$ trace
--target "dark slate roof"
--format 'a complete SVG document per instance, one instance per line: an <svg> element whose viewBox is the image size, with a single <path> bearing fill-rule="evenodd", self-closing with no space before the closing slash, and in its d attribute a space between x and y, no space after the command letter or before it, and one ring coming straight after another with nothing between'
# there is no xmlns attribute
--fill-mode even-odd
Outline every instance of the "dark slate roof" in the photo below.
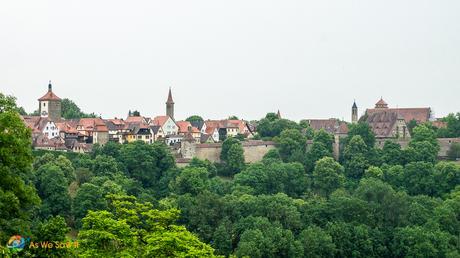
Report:
<svg viewBox="0 0 460 258"><path fill-rule="evenodd" d="M156 125L152 125L154 126L150 126L150 128L154 134L157 134L159 130L161 127L162 126Z"/></svg>
<svg viewBox="0 0 460 258"><path fill-rule="evenodd" d="M198 128L200 130L201 130L204 124L204 121L191 121L193 122L189 122L191 123L193 127Z"/></svg>

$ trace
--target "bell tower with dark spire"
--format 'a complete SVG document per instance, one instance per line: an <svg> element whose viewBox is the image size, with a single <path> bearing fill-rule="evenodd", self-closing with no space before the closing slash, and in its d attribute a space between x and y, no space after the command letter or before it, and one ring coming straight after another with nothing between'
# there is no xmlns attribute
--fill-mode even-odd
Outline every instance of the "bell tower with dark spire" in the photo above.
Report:
<svg viewBox="0 0 460 258"><path fill-rule="evenodd" d="M168 97L166 104L166 115L170 117L174 120L174 102L172 97L171 88L170 86L169 90Z"/></svg>
<svg viewBox="0 0 460 258"><path fill-rule="evenodd" d="M354 102L352 108L352 123L357 123L358 121L358 108L355 101Z"/></svg>

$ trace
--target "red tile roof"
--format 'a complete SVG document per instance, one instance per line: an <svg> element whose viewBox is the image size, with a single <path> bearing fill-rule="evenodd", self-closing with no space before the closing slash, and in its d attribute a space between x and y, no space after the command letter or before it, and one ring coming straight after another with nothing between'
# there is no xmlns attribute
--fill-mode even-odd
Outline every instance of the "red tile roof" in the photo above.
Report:
<svg viewBox="0 0 460 258"><path fill-rule="evenodd" d="M398 116L402 116L404 119L406 123L408 123L412 120L418 121L416 122L419 123L423 123L429 121L431 112L431 108L396 108L378 109L373 108L375 109L367 109L367 115L369 116L375 113L384 112L393 112L397 114Z"/></svg>
<svg viewBox="0 0 460 258"><path fill-rule="evenodd" d="M71 134L77 134L78 132L76 128L77 124L69 122L59 122L55 124L59 129L59 131Z"/></svg>
<svg viewBox="0 0 460 258"><path fill-rule="evenodd" d="M209 135L213 134L216 129L218 128L215 127L207 126L205 132L205 133Z"/></svg>
<svg viewBox="0 0 460 258"><path fill-rule="evenodd" d="M347 134L348 132L348 126L346 123L334 118L330 118L332 119L307 119L311 128L315 130L318 130L323 129L327 132L333 134Z"/></svg>
<svg viewBox="0 0 460 258"><path fill-rule="evenodd" d="M376 112L369 115L368 114L367 121L366 121L369 125L377 138L381 138L390 137L391 135L392 130L398 118L398 114L394 112L389 110L384 110L380 112Z"/></svg>
<svg viewBox="0 0 460 258"><path fill-rule="evenodd" d="M145 121L144 117L140 116L128 116L125 121L127 123L144 123Z"/></svg>
<svg viewBox="0 0 460 258"><path fill-rule="evenodd" d="M106 125L102 119L100 118L82 118L77 125L85 131L108 132L108 129Z"/></svg>
<svg viewBox="0 0 460 258"><path fill-rule="evenodd" d="M170 117L168 116L157 116L155 117L154 117L152 121L153 125L157 125L162 126L167 122Z"/></svg>
<svg viewBox="0 0 460 258"><path fill-rule="evenodd" d="M194 127L193 127L191 123L187 121L180 121L176 122L176 124L179 128L179 133L188 133L189 131L190 126L192 130L192 133L198 133L201 131L198 128Z"/></svg>
<svg viewBox="0 0 460 258"><path fill-rule="evenodd" d="M33 133L41 133L48 122L52 122L49 118L37 116L23 116L22 119L28 128L29 126L30 130L31 128Z"/></svg>
<svg viewBox="0 0 460 258"><path fill-rule="evenodd" d="M207 128L211 127L212 128L238 128L241 133L244 133L247 127L246 126L246 122L243 120L230 120L226 119L228 120L209 120L205 121L206 127Z"/></svg>
<svg viewBox="0 0 460 258"><path fill-rule="evenodd" d="M376 108L381 107L387 107L388 105L383 99L382 97L375 105Z"/></svg>
<svg viewBox="0 0 460 258"><path fill-rule="evenodd" d="M48 91L45 95L38 99L40 101L58 100L62 100L57 96L50 90L51 91Z"/></svg>

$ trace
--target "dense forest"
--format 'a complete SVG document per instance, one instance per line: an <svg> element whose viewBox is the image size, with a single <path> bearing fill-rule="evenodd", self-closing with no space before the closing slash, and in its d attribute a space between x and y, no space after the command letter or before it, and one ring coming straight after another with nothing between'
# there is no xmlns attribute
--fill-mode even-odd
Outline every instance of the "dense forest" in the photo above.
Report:
<svg viewBox="0 0 460 258"><path fill-rule="evenodd" d="M29 130L23 125L13 98L0 95L0 253L11 256L40 257L212 257L216 256L257 257L460 257L460 164L450 161L438 161L437 156L439 148L436 138L440 132L429 124L415 125L409 146L404 149L389 140L382 149L374 148L375 136L365 123L351 124L348 136L342 142L340 160L332 158L333 136L322 130L314 132L305 122L298 123L280 118L271 112L258 122L258 137L276 141L277 148L267 153L261 162L250 164L245 163L240 139L228 137L222 145L221 163L215 164L205 160L193 159L187 167L178 168L168 147L161 143L147 144L141 143L95 145L90 154L32 151ZM15 254L4 245L12 235L28 236L31 242L51 241L77 244L67 248L41 248L27 243L23 251ZM460 119L459 114L450 116L450 125L444 131L451 136L457 133L455 126ZM307 140L313 140L312 144L307 147Z"/></svg>

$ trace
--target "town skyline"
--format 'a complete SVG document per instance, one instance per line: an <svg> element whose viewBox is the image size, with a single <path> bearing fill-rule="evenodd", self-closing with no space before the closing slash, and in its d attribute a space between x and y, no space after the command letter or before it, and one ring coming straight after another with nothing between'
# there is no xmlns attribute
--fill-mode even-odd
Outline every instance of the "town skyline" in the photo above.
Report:
<svg viewBox="0 0 460 258"><path fill-rule="evenodd" d="M258 120L264 117L267 113L271 112L275 113L279 111L283 117L295 121L300 121L304 119L324 119L333 118L342 120L348 122L352 122L351 115L352 117L352 107L355 103L358 108L358 119L364 114L367 109L372 109L377 101L383 99L388 103L390 108L408 108L410 105L392 105L391 101L390 101L382 95L376 99L373 103L368 106L361 106L359 100L355 99L348 105L348 112L347 116L343 117L334 116L334 115L327 117L321 117L312 115L303 117L299 119L296 119L289 116L280 109L268 110L258 118L245 118L244 113L243 115L231 113L220 117L216 116L205 116L199 113L190 113L184 116L180 116L186 112L176 109L178 115L179 120L184 120L190 116L197 115L201 116L205 119L224 119L231 116L236 116L241 119L249 121L254 120ZM152 113L151 112L136 108L127 108L125 114L121 114L112 116L104 116L104 112L99 112L99 110L86 110L81 103L70 96L61 96L62 99L66 98L73 101L81 108L83 112L89 113L93 113L103 118L120 118L122 119L127 117L130 111L139 111L142 117L153 117L157 115L165 113L164 106L166 100L167 102L169 97L168 92L173 92L174 98L176 100L176 94L173 87L165 87L165 92L163 95L163 102L155 103L151 103L157 106L163 106ZM27 107L34 106L29 103L21 104L20 98L14 94L10 94L15 97L20 106L24 107L27 113L32 113L38 110L38 106L37 108L28 109ZM452 113L457 113L453 110L443 115L436 114L436 109L428 105L420 105L419 108L423 107L430 108L433 116L433 118L440 118ZM126 103L126 107L135 106L128 103ZM373 101L366 99L365 103L370 103ZM48 84L53 84L52 80L48 80ZM62 94L56 93L57 96ZM343 113L342 111L337 113Z"/></svg>

